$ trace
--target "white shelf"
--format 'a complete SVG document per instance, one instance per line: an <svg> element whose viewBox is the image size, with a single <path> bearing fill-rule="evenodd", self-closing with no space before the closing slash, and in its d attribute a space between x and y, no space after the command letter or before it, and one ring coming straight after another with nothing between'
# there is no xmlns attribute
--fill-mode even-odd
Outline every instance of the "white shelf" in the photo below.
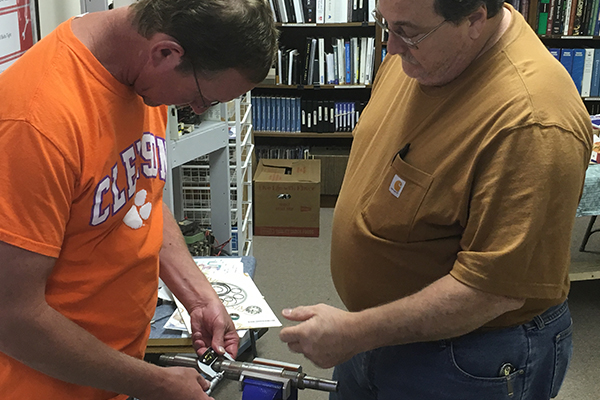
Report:
<svg viewBox="0 0 600 400"><path fill-rule="evenodd" d="M237 255L251 256L253 254L252 241L253 230L252 217L252 156L254 149L254 144L252 141L252 114L251 95L249 91L240 99L235 100L234 114L236 118L228 123L236 132L234 159L236 168L235 180L231 186L235 186L237 203L237 208L235 224L237 227Z"/></svg>
<svg viewBox="0 0 600 400"><path fill-rule="evenodd" d="M171 108L169 115L170 138L167 144L167 155L169 162L168 180L174 184L165 186L172 189L172 193L165 193L165 199L171 198L172 209L176 219L181 220L187 217L206 225L210 225L218 243L224 243L233 235L232 226L237 227L237 250L231 251L230 243L225 249L233 255L252 255L252 236L253 232L252 215L252 155L254 148L252 137L252 118L250 92L239 98L211 110L211 118L218 121L206 121L190 133L178 136L176 108ZM208 155L209 165L187 163L204 155ZM235 138L229 138L230 129L236 133Z"/></svg>
<svg viewBox="0 0 600 400"><path fill-rule="evenodd" d="M178 167L199 157L205 155L209 155L214 152L228 146L227 122L211 121L204 121L200 126L190 133L183 135L178 139L169 141L168 145L170 149L170 164L172 168Z"/></svg>
<svg viewBox="0 0 600 400"><path fill-rule="evenodd" d="M220 243L226 243L231 236L230 192L229 147L228 127L227 122L213 121L204 121L191 133L180 136L178 131L177 114L176 108L172 106L169 109L166 137L167 159L168 159L167 180L165 184L164 201L170 209L177 221L182 221L184 212L181 169L182 165L201 156L208 155L210 172L210 196L211 230L216 240ZM229 241L223 250L231 253L231 245ZM224 107L220 107L221 113L226 111Z"/></svg>

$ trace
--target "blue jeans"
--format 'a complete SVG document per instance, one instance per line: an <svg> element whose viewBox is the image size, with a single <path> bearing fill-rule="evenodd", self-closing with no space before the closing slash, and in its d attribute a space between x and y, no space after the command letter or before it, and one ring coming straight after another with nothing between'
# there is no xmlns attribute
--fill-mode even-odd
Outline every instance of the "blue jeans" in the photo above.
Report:
<svg viewBox="0 0 600 400"><path fill-rule="evenodd" d="M557 395L566 373L572 354L572 322L568 306L566 302L551 308L530 322L516 327L482 332L478 331L453 339L380 348L356 355L350 360L336 367L332 376L339 382L339 392L330 394L330 400L539 400L549 399Z"/></svg>

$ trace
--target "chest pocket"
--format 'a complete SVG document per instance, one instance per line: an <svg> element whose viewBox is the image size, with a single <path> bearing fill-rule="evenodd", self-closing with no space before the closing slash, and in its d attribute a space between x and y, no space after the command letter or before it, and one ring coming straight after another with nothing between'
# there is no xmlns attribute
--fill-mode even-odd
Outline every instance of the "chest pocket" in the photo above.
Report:
<svg viewBox="0 0 600 400"><path fill-rule="evenodd" d="M411 231L414 225L417 214L433 180L432 176L411 166L399 157L395 157L393 162L382 176L377 188L365 206L361 214L371 233L381 238L396 242L409 242Z"/></svg>

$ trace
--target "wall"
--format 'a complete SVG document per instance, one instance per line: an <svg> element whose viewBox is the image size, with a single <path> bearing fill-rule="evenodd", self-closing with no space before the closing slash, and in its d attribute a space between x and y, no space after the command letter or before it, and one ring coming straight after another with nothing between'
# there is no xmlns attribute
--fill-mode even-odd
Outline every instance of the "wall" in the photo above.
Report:
<svg viewBox="0 0 600 400"><path fill-rule="evenodd" d="M38 3L40 8L39 12L40 16L41 36L44 37L53 30L61 23L72 17L81 13L81 4L80 0L39 0ZM107 4L113 3L115 8L131 4L134 0L107 0ZM94 0L92 1L96 2L99 0Z"/></svg>
<svg viewBox="0 0 600 400"><path fill-rule="evenodd" d="M41 36L44 37L53 30L61 23L73 16L80 14L80 0L38 0L39 8L39 16L40 20Z"/></svg>

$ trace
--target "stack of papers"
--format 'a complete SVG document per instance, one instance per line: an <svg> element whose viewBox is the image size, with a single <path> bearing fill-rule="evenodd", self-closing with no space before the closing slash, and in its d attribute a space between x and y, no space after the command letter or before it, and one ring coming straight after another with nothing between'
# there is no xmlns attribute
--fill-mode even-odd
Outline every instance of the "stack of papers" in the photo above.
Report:
<svg viewBox="0 0 600 400"><path fill-rule="evenodd" d="M205 275L221 299L233 321L240 337L243 337L247 329L253 329L275 327L282 326L251 278L243 272L243 265L241 258L229 257L218 258L196 259L196 263ZM177 308L169 320L165 325L165 329L172 329L186 332L191 335L190 316L178 299L174 298Z"/></svg>

